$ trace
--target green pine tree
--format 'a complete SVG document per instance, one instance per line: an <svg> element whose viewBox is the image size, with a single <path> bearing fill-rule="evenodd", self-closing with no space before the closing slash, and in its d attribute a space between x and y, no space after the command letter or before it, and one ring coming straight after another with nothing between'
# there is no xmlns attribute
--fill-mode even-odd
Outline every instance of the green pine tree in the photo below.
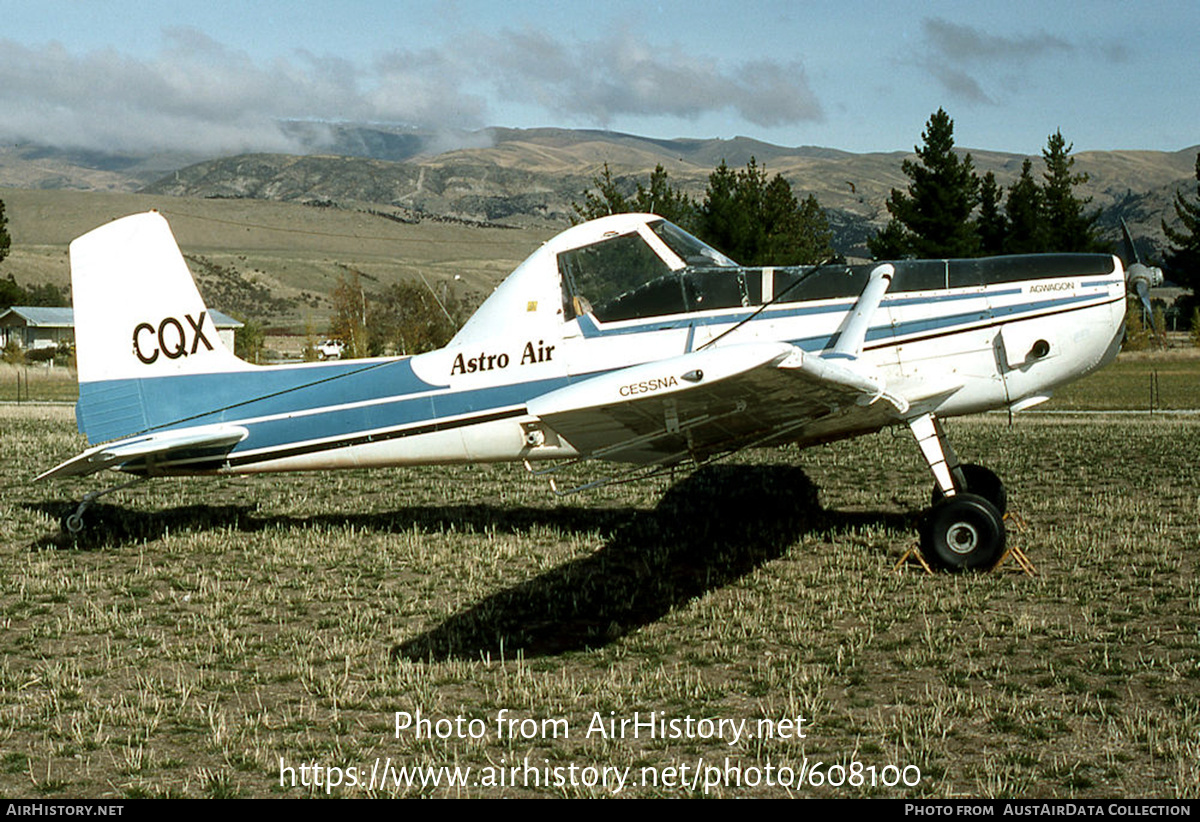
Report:
<svg viewBox="0 0 1200 822"><path fill-rule="evenodd" d="M650 177L648 187L638 184L636 194L632 202L633 211L656 214L688 230L694 227L696 216L696 206L692 199L670 184L668 172L659 163Z"/></svg>
<svg viewBox="0 0 1200 822"><path fill-rule="evenodd" d="M15 280L11 273L5 278L0 280L0 311L8 308L14 305L24 305L27 292Z"/></svg>
<svg viewBox="0 0 1200 822"><path fill-rule="evenodd" d="M980 240L980 252L986 255L995 255L1003 253L1006 235L1008 230L1007 220L1001 206L1001 192L993 172L989 171L984 176L981 183L979 213L976 222Z"/></svg>
<svg viewBox="0 0 1200 822"><path fill-rule="evenodd" d="M1037 253L1044 250L1046 242L1043 220L1043 192L1032 175L1032 162L1027 158L1023 164L1020 177L1009 187L1005 207L1007 218L1007 231L1003 246L1004 252L1008 254Z"/></svg>
<svg viewBox="0 0 1200 822"><path fill-rule="evenodd" d="M888 227L868 244L875 258L896 257L944 258L977 256L981 245L971 215L979 201L979 182L969 153L961 158L954 152L953 121L942 108L930 117L923 135L924 146L914 147L918 161L905 160L901 170L911 180L906 193L893 188L887 207L891 217Z"/></svg>
<svg viewBox="0 0 1200 822"><path fill-rule="evenodd" d="M583 204L573 202L572 207L582 222L613 214L626 213L631 210L629 200L621 193L609 167L605 162L602 173L593 179L593 187L598 190L585 192L585 200Z"/></svg>
<svg viewBox="0 0 1200 822"><path fill-rule="evenodd" d="M1045 225L1045 251L1072 252L1089 252L1101 250L1096 234L1096 224L1100 214L1099 210L1088 213L1085 209L1091 198L1079 199L1074 192L1075 186L1088 182L1088 175L1073 173L1074 158L1070 156L1074 145L1068 145L1059 130L1048 137L1047 148L1042 152L1045 164L1042 205Z"/></svg>
<svg viewBox="0 0 1200 822"><path fill-rule="evenodd" d="M601 174L593 178L593 191L585 192L583 205L573 201L572 206L580 222L614 214L636 212L657 214L691 231L696 221L696 205L690 197L670 184L668 174L661 164L657 165L649 179L649 186L636 183L636 193L630 198L621 192L622 187L606 163Z"/></svg>
<svg viewBox="0 0 1200 822"><path fill-rule="evenodd" d="M1200 288L1200 185L1197 185L1197 199L1188 199L1181 190L1175 193L1174 208L1180 227L1170 226L1164 220L1162 226L1170 244L1163 261L1171 279L1182 287L1190 288L1195 296ZM1200 183L1200 155L1198 153L1195 166L1196 179Z"/></svg>
<svg viewBox="0 0 1200 822"><path fill-rule="evenodd" d="M664 168L658 164L646 185L638 182L633 196L627 196L607 165L593 181L593 190L586 192L584 204L573 204L576 213L583 220L624 212L654 213L674 222L735 260L748 265L787 265L817 262L833 257L832 236L826 216L813 195L800 204L787 180L778 174L769 179L765 168L752 157L744 169L734 172L724 160L710 175L705 199L699 204L671 184Z"/></svg>
<svg viewBox="0 0 1200 822"><path fill-rule="evenodd" d="M802 203L798 201L790 185L778 174L767 187L764 203L763 221L767 230L764 250L752 264L797 265L819 263L833 257L832 235L826 215L815 196L810 194Z"/></svg>
<svg viewBox="0 0 1200 822"><path fill-rule="evenodd" d="M4 201L0 200L0 262L2 262L8 254L11 246L11 238L7 230L7 220Z"/></svg>
<svg viewBox="0 0 1200 822"><path fill-rule="evenodd" d="M752 156L745 169L738 172L735 199L735 232L734 250L730 256L744 264L751 265L768 264L763 260L767 250L767 237L774 227L767 225L766 203L768 183L766 169L757 164L756 158Z"/></svg>
<svg viewBox="0 0 1200 822"><path fill-rule="evenodd" d="M737 195L739 184L737 173L727 166L723 158L721 162L709 176L705 197L698 210L698 237L736 260L740 259L735 256L739 233L739 206L737 202Z"/></svg>
<svg viewBox="0 0 1200 822"><path fill-rule="evenodd" d="M868 247L875 259L883 260L888 259L899 259L912 256L907 232L899 221L893 218L872 238L868 240Z"/></svg>
<svg viewBox="0 0 1200 822"><path fill-rule="evenodd" d="M743 265L790 265L819 262L834 255L827 216L811 194L803 203L799 202L789 182L780 173L769 179L766 170L752 157L745 169L733 173L723 160L710 176L705 199L698 209L697 236Z"/></svg>

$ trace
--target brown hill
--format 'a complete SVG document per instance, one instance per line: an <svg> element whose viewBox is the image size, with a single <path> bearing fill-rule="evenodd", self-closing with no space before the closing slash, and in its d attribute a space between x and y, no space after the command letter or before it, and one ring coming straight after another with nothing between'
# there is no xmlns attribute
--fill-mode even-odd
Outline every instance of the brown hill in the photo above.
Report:
<svg viewBox="0 0 1200 822"><path fill-rule="evenodd" d="M783 147L744 137L729 139L657 139L597 130L493 128L474 132L439 132L350 124L319 127L297 122L288 126L298 144L308 147L305 155L248 155L195 162L195 157L71 152L31 145L0 148L0 185L24 188L132 191L204 198L247 198L323 204L370 203L386 206L403 219L426 219L435 216L549 228L567 225L577 202L606 163L630 191L661 163L676 184L696 197L702 196L708 175L721 160L738 169L753 157L771 173L782 173L802 197L813 193L830 213L839 249L853 254L886 219L885 203L891 190L908 184L899 167L907 155L901 152L858 154L811 146ZM1102 223L1114 240L1120 216L1153 245L1163 245L1160 221L1174 219L1170 198L1181 185L1191 188L1196 147L1177 152L1122 151L1078 153L1076 168L1090 177L1080 191L1103 211ZM994 171L1003 186L1016 178L1025 156L971 149L979 172Z"/></svg>
<svg viewBox="0 0 1200 822"><path fill-rule="evenodd" d="M677 186L699 198L714 167L722 161L740 168L753 157L771 173L782 173L801 197L814 194L830 214L838 233L835 244L847 253L861 252L861 242L887 220L885 203L892 189L908 185L900 169L905 153L856 154L814 147L781 147L746 138L727 140L657 140L610 132L552 129L488 130L490 145L434 153L415 151L412 141L404 143L408 156L402 161L386 161L364 157L257 155L218 159L184 168L144 189L148 192L197 197L244 197L333 204L352 200L386 205L413 219L433 214L519 225L564 226L594 178L606 164L629 191L661 163ZM1076 169L1090 176L1079 192L1103 212L1102 223L1115 241L1119 217L1127 217L1135 231L1154 245L1162 245L1161 220L1174 218L1170 203L1173 192L1193 177L1196 148L1173 153L1144 151L1084 152L1076 155ZM978 172L994 171L1002 186L1015 180L1026 156L987 151L971 150ZM1040 171L1041 157L1032 158Z"/></svg>

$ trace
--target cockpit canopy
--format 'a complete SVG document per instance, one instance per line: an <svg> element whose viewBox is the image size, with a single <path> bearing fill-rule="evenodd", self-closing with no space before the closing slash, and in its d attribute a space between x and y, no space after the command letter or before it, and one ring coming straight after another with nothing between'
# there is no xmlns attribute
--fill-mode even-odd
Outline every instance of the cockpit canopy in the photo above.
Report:
<svg viewBox="0 0 1200 822"><path fill-rule="evenodd" d="M556 256L562 287L564 320L589 314L602 323L694 312L807 301L858 298L877 263L853 265L830 263L814 266L743 267L676 226L660 218L647 216L642 222L608 234L592 242L560 250ZM903 260L892 263L895 272L889 293L959 289L1038 279L1062 279L1109 275L1115 268L1112 256L1098 254L1041 254L969 259Z"/></svg>
<svg viewBox="0 0 1200 822"><path fill-rule="evenodd" d="M510 332L517 325L526 333L550 338L562 333L562 324L586 315L601 323L734 308L754 308L765 304L857 298L877 263L856 265L828 264L817 266L743 267L663 218L647 214L618 214L575 226L550 239L521 264L496 290L456 336L451 345L473 344ZM1033 279L1103 276L1115 270L1111 255L1060 254L953 260L906 260L894 262L895 274L888 293L972 288Z"/></svg>

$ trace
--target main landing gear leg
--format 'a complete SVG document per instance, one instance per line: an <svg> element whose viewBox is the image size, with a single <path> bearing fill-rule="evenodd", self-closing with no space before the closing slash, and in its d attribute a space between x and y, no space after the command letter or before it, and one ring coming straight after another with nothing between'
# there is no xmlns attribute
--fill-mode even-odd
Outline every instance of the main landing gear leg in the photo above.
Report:
<svg viewBox="0 0 1200 822"><path fill-rule="evenodd" d="M920 529L921 551L928 560L949 571L990 569L1004 554L1006 535L1003 519L1006 502L1004 486L995 474L981 466L960 464L948 441L941 421L931 413L909 420L910 428L936 480L933 504L925 516Z"/></svg>
<svg viewBox="0 0 1200 822"><path fill-rule="evenodd" d="M100 497L116 491L124 489L143 481L147 477L137 477L129 481L103 490L91 492L85 495L75 509L64 513L60 521L61 530L69 536L76 537L85 529L86 525L84 514L94 501Z"/></svg>

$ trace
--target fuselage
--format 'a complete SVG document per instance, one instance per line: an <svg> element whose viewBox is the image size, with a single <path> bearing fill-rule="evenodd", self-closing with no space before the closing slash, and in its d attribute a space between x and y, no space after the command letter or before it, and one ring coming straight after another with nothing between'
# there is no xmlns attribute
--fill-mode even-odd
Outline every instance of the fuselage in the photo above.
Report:
<svg viewBox="0 0 1200 822"><path fill-rule="evenodd" d="M532 399L590 377L711 347L771 341L788 343L810 354L830 351L873 266L740 267L715 254L695 255L646 215L624 215L573 229L544 245L514 272L446 348L416 356L263 367L246 366L81 383L78 423L93 443L137 435L218 425L238 425L249 433L227 454L176 455L167 465L125 464L126 471L158 473L258 472L433 463L558 459L579 455L569 442L544 430L525 407ZM855 367L868 370L919 411L951 416L999 408L1024 408L1112 359L1120 343L1125 306L1124 272L1119 261L1107 255L1033 255L979 260L902 261L871 320ZM786 440L807 443L853 435L864 430L832 414L787 433ZM644 377L621 387L620 396L631 399L664 389L666 382ZM621 282L628 268L641 272Z"/></svg>

